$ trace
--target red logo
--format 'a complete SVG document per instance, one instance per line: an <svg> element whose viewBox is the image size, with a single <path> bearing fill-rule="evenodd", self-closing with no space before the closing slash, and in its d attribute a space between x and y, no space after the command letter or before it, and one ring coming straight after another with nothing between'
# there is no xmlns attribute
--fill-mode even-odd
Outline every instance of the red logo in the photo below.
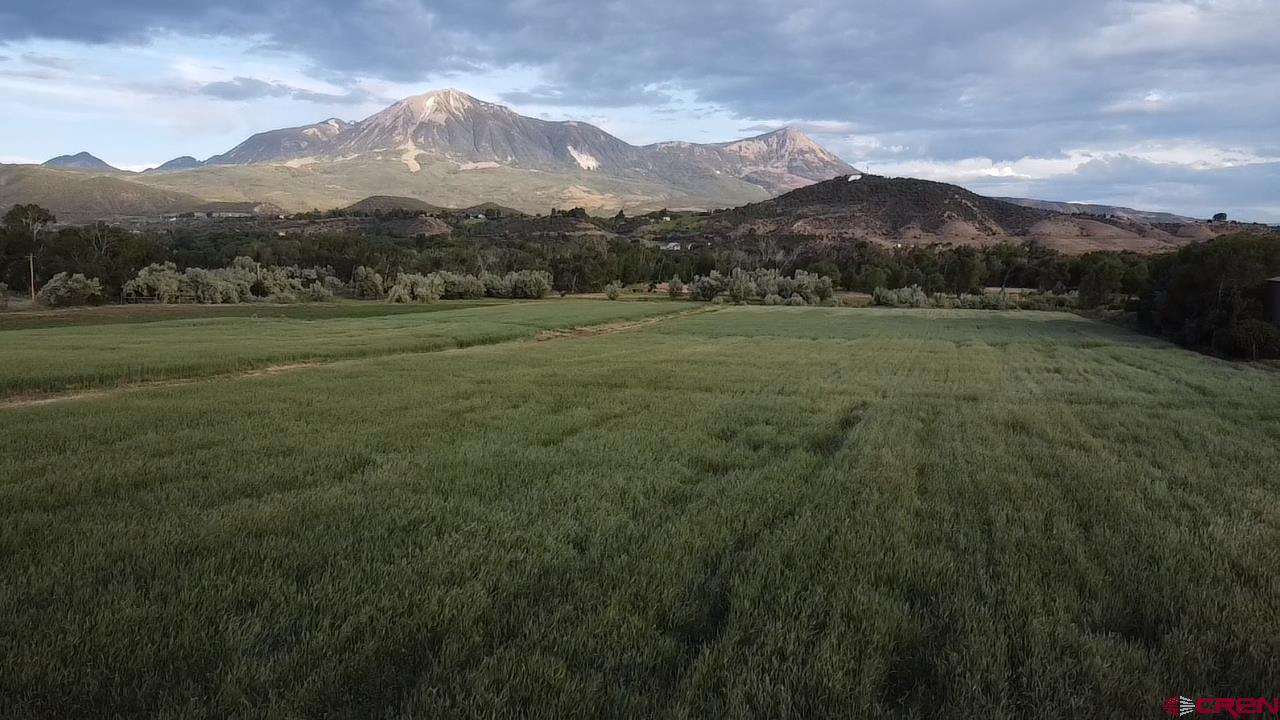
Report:
<svg viewBox="0 0 1280 720"><path fill-rule="evenodd" d="M1171 717L1181 717L1193 714L1208 715L1222 714L1234 718L1257 715L1280 715L1280 697L1265 698L1261 697L1203 697L1193 700L1184 696L1173 696L1162 702L1162 708Z"/></svg>

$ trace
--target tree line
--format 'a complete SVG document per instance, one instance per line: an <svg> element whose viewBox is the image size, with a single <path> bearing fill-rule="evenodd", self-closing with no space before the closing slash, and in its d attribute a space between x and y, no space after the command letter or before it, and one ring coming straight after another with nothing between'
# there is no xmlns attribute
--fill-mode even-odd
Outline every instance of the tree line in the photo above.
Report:
<svg viewBox="0 0 1280 720"><path fill-rule="evenodd" d="M1280 274L1280 242L1277 237L1243 234L1187 246L1175 253L1151 256L1125 252L1100 252L1068 257L1031 241L983 248L944 246L886 247L868 242L817 244L811 238L750 236L707 241L690 250L670 251L623 236L594 236L565 231L521 233L519 221L501 234L461 226L448 235L403 237L373 232L330 231L282 236L270 228L252 224L207 224L163 230L131 230L101 223L52 229L53 215L36 205L9 209L0 225L0 280L14 293L28 293L32 266L38 288L60 273L98 281L101 298L119 298L144 267L172 262L176 273L192 268L231 268L239 257L270 267L321 268L346 286L354 284L358 267L383 278L388 290L399 276L454 273L501 278L520 272L543 272L554 290L565 292L600 291L610 284L657 284L673 278L732 278L735 269L776 271L783 277L795 277L797 271L828 279L834 288L867 292L917 287L926 297L980 295L984 287L1033 289L1049 295L1070 296L1073 307L1128 310L1140 327L1191 347L1212 348L1229 355L1266 356L1273 353L1263 299L1265 280ZM775 293L756 293L759 299Z"/></svg>

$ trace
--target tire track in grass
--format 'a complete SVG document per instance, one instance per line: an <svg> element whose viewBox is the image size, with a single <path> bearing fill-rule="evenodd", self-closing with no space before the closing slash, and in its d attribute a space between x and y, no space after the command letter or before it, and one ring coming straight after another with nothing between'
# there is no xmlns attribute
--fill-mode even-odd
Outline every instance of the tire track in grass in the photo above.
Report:
<svg viewBox="0 0 1280 720"><path fill-rule="evenodd" d="M359 357L274 364L255 369L213 373L198 376L129 383L98 389L88 389L70 392L21 395L0 399L0 410L33 407L72 401L101 399L141 390L178 387L215 380L242 379L276 375L306 369L364 362L392 357L464 352L481 348L528 342L541 342L573 338L596 337L641 330L663 321L716 311L720 309L711 305L638 320L613 322L553 330L542 330L532 336L473 343L418 351L394 352Z"/></svg>

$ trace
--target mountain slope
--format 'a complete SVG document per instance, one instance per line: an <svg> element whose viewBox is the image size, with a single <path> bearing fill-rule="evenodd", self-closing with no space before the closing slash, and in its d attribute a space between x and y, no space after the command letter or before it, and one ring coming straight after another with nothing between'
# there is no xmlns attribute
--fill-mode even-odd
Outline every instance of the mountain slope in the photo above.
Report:
<svg viewBox="0 0 1280 720"><path fill-rule="evenodd" d="M326 149L327 143L351 127L350 123L332 118L316 124L275 130L255 134L228 152L208 158L206 165L238 165L270 162L280 160L299 159Z"/></svg>
<svg viewBox="0 0 1280 720"><path fill-rule="evenodd" d="M19 203L36 203L49 209L63 222L77 222L128 216L148 216L197 210L205 203L193 195L151 187L121 178L91 175L78 171L26 165L0 165L0 209Z"/></svg>
<svg viewBox="0 0 1280 720"><path fill-rule="evenodd" d="M1024 206L1068 214L1085 214L1123 218L1153 223L1183 223L1196 222L1194 218L1163 212L1147 211L1124 207L1083 203L1051 201L1023 198L997 197L998 200Z"/></svg>
<svg viewBox="0 0 1280 720"><path fill-rule="evenodd" d="M195 169L203 166L202 162L191 156L182 156L168 161L154 168L143 170L144 174L163 172L170 172Z"/></svg>
<svg viewBox="0 0 1280 720"><path fill-rule="evenodd" d="M317 124L260 133L204 163L168 163L150 174L183 170L200 174L187 180L170 177L157 181L223 200L243 191L241 187L218 185L219 175L200 171L210 168L267 166L311 169L331 180L322 194L285 182L270 199L287 207L309 206L323 197L351 201L370 195L409 195L438 204L460 200L464 206L498 198L530 211L545 210L556 204L576 204L593 209L726 206L758 199L854 170L795 129L786 129L745 140L716 144L668 143L634 147L591 124L570 121L556 122L522 116L501 105L482 101L456 90L446 89L406 98L355 124L333 119ZM502 175L502 181L515 183L509 194L467 195L456 191L470 187L502 189L500 183L476 181L462 173ZM415 175L423 173L453 179L453 187L435 187L425 195L414 190L424 184ZM291 176L302 185L310 184L308 176ZM552 178L535 178L531 173L552 174Z"/></svg>
<svg viewBox="0 0 1280 720"><path fill-rule="evenodd" d="M109 172L119 173L124 172L110 165L104 161L89 153L83 151L73 155L64 155L53 158L41 164L44 167Z"/></svg>
<svg viewBox="0 0 1280 720"><path fill-rule="evenodd" d="M708 230L732 238L781 234L814 238L825 242L864 241L887 245L924 245L939 243L980 246L1031 240L1069 254L1111 249L1153 252L1171 249L1203 237L1206 225L1155 225L1125 218L1107 219L1084 217L1020 205L978 195L956 185L906 178L889 178L871 175L850 175L805 187L765 201L718 213L708 222Z"/></svg>

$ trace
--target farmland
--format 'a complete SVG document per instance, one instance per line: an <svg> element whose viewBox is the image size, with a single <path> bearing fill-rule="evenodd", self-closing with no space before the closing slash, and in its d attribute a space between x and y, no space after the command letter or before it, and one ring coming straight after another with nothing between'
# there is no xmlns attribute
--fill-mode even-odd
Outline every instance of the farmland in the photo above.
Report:
<svg viewBox="0 0 1280 720"><path fill-rule="evenodd" d="M1155 717L1169 694L1273 694L1280 669L1280 374L1274 366L1227 363L1066 313L705 306L679 302L547 301L378 315L363 309L311 317L191 317L1 329L0 336L0 532L0 717L548 717L991 717ZM97 390L97 395L30 405L31 397ZM301 363L269 374L245 371Z"/></svg>

